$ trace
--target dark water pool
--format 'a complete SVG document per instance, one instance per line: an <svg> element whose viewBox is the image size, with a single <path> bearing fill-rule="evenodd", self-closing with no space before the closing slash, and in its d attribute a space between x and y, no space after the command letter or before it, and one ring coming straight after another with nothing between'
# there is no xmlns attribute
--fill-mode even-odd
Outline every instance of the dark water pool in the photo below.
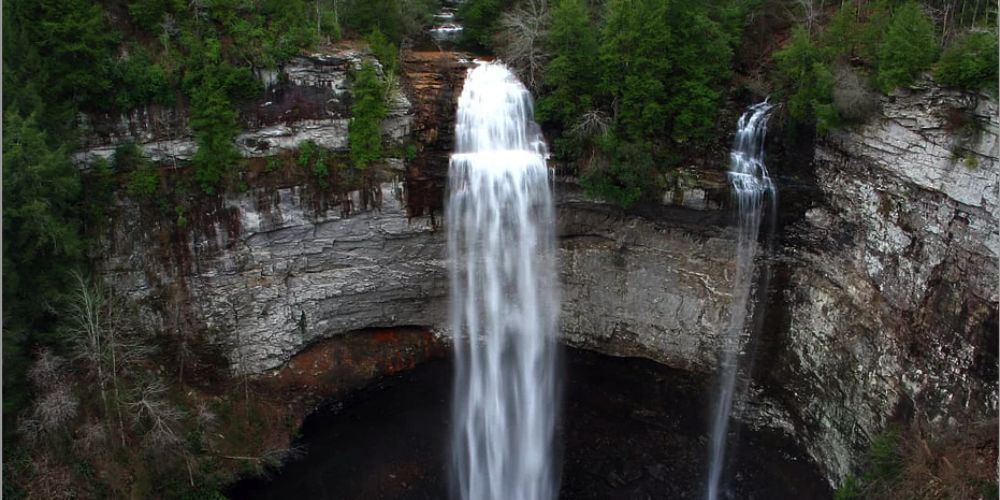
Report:
<svg viewBox="0 0 1000 500"><path fill-rule="evenodd" d="M703 498L707 455L707 381L687 373L671 370L645 360L611 357L568 348L562 354L565 381L562 419L559 425L562 499L646 499ZM439 499L448 497L447 459L450 418L451 362L440 358L385 379L345 399L332 402L306 420L298 444L306 446L306 455L263 478L249 479L236 483L228 494L235 499ZM744 499L830 499L831 490L815 468L789 440L775 433L750 431L738 429L739 445L727 474L731 479L725 497Z"/></svg>

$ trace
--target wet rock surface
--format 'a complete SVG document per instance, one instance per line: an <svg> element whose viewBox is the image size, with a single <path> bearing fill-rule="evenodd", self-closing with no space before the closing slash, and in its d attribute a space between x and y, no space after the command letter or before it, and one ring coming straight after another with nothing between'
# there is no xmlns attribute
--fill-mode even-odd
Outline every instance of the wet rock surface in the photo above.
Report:
<svg viewBox="0 0 1000 500"><path fill-rule="evenodd" d="M558 427L562 469L561 498L702 498L707 455L705 379L639 359L610 357L575 349L564 350L565 381L562 420ZM305 456L273 472L272 479L248 479L236 484L229 493L232 498L260 499L271 498L445 498L448 494L448 438L450 415L451 364L440 358L379 382L346 398L331 401L305 422L300 443L307 447ZM830 498L831 492L817 470L791 442L775 434L736 429L733 435L739 442L731 473L731 498Z"/></svg>

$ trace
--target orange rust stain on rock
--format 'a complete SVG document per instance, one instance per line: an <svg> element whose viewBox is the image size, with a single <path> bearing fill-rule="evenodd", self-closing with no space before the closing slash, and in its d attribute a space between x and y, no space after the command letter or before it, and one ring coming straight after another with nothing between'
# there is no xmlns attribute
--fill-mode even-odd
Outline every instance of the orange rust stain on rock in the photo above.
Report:
<svg viewBox="0 0 1000 500"><path fill-rule="evenodd" d="M316 343L293 357L282 369L268 379L276 391L296 400L310 405L364 386L380 377L411 369L421 362L447 354L446 346L427 329L415 328L387 328L361 331L341 335Z"/></svg>

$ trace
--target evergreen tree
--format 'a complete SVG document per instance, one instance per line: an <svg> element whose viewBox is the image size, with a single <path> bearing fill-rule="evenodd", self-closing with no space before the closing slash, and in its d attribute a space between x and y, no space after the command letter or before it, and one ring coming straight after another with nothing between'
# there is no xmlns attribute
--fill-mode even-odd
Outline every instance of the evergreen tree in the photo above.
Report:
<svg viewBox="0 0 1000 500"><path fill-rule="evenodd" d="M788 108L790 116L799 123L815 123L820 131L824 131L835 125L838 120L833 104L833 76L828 66L824 63L821 50L814 45L808 33L802 27L797 27L794 31L790 42L786 47L776 52L774 56L777 68L777 79L784 88L788 96Z"/></svg>
<svg viewBox="0 0 1000 500"><path fill-rule="evenodd" d="M353 96L352 115L349 131L350 155L356 167L362 169L381 158L381 123L387 112L385 101L385 87L379 78L374 64L370 62L365 62L356 76L352 91Z"/></svg>
<svg viewBox="0 0 1000 500"><path fill-rule="evenodd" d="M591 25L589 10L585 0L561 0L551 12L551 23L546 42L546 47L552 57L544 71L544 94L538 101L538 116L541 121L555 125L566 131L573 127L583 113L594 107L593 96L600 81L598 61L599 45L596 31Z"/></svg>
<svg viewBox="0 0 1000 500"><path fill-rule="evenodd" d="M491 47L492 39L497 30L498 21L505 5L499 0L465 0L459 7L458 15L463 22L462 41L466 44L482 47Z"/></svg>
<svg viewBox="0 0 1000 500"><path fill-rule="evenodd" d="M985 89L997 94L998 72L998 40L995 31L969 33L960 38L947 49L942 56L935 71L935 77L941 83L949 86L970 89Z"/></svg>
<svg viewBox="0 0 1000 500"><path fill-rule="evenodd" d="M82 248L79 236L80 198L81 190L78 172L63 149L50 147L48 139L33 117L23 118L15 110L7 109L3 121L3 296L4 416L7 421L27 398L22 377L26 362L27 350L32 345L54 341L59 312L68 292L71 270L81 262Z"/></svg>
<svg viewBox="0 0 1000 500"><path fill-rule="evenodd" d="M600 58L604 69L602 87L617 104L616 122L619 133L624 139L635 140L658 137L663 132L667 119L666 114L667 90L664 80L672 69L668 56L673 47L666 2L659 0L611 0L601 38Z"/></svg>
<svg viewBox="0 0 1000 500"><path fill-rule="evenodd" d="M221 83L212 78L203 82L193 93L191 103L191 126L198 148L193 158L195 179L206 193L212 194L216 192L228 168L239 160L239 154L233 141L240 130L236 121L237 115Z"/></svg>
<svg viewBox="0 0 1000 500"><path fill-rule="evenodd" d="M737 34L731 35L718 23L710 18L704 6L692 3L680 3L671 11L673 47L669 54L673 69L666 81L669 97L666 107L670 121L671 136L675 141L684 142L709 136L713 131L724 85L730 77L730 67L733 53L730 45Z"/></svg>
<svg viewBox="0 0 1000 500"><path fill-rule="evenodd" d="M937 53L937 44L933 22L919 5L913 2L908 2L894 11L887 31L879 49L878 72L876 80L878 86L882 91L887 93L898 87L907 85L913 82L921 72L929 68L934 61Z"/></svg>

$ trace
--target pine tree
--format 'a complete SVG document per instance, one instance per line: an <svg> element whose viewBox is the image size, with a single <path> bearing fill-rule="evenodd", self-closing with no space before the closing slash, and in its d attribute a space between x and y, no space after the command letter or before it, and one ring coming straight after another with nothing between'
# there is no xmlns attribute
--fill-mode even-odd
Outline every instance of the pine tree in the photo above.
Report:
<svg viewBox="0 0 1000 500"><path fill-rule="evenodd" d="M563 130L570 130L578 121L581 115L593 107L593 94L597 89L599 79L598 52L599 48L596 30L591 25L589 10L584 0L561 0L552 11L546 46L552 57L544 72L544 89L547 93L539 99L539 120L560 126Z"/></svg>
<svg viewBox="0 0 1000 500"><path fill-rule="evenodd" d="M349 130L350 154L355 166L361 170L381 158L381 123L387 112L385 102L385 87L379 78L373 63L365 62L357 73L353 88L353 94L352 117Z"/></svg>
<svg viewBox="0 0 1000 500"><path fill-rule="evenodd" d="M602 35L600 56L603 67L603 88L618 104L616 120L620 135L635 140L660 136L667 122L666 112L667 90L664 82L672 68L668 56L673 47L666 2L659 0L611 0Z"/></svg>
<svg viewBox="0 0 1000 500"><path fill-rule="evenodd" d="M920 72L928 69L934 61L937 54L937 44L933 22L919 5L912 1L901 6L894 12L886 34L879 48L878 73L876 80L879 88L887 93L898 87L910 84L919 76Z"/></svg>

